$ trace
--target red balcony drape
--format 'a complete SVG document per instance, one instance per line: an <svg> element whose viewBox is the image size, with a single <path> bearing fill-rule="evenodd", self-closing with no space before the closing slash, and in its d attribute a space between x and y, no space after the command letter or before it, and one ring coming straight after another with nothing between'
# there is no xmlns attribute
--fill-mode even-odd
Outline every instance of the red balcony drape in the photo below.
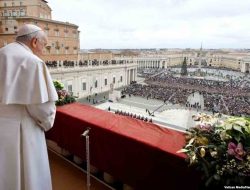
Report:
<svg viewBox="0 0 250 190"><path fill-rule="evenodd" d="M58 143L58 145L66 149L73 154L85 159L85 140L80 136L87 127L91 127L90 136L90 154L91 164L103 171L107 172L112 175L117 179L138 189L146 190L147 189L155 190L176 189L197 189L199 184L199 175L192 169L188 167L185 161L185 155L175 152L182 148L185 142L185 138L183 133L169 129L160 127L157 125L125 116L118 115L89 106L77 103L57 107L57 112L54 126L46 135L47 139L50 139Z"/></svg>

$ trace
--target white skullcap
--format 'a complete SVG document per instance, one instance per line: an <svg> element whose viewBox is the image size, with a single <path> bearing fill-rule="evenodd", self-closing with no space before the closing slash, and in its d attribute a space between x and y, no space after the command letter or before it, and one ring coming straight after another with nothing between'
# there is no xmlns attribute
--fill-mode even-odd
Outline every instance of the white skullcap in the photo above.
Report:
<svg viewBox="0 0 250 190"><path fill-rule="evenodd" d="M17 37L18 37L34 33L38 31L42 31L43 30L39 27L35 25L30 24L26 24L22 26L21 26L18 31L17 33Z"/></svg>

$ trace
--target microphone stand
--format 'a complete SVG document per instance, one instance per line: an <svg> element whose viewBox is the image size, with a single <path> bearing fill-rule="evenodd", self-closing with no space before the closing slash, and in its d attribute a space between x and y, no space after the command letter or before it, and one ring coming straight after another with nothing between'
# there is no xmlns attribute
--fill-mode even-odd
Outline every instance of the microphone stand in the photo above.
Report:
<svg viewBox="0 0 250 190"><path fill-rule="evenodd" d="M90 190L90 184L91 186L90 181L90 157L89 142L89 136L90 128L87 128L82 134L82 135L80 136L85 137L86 141L86 153L87 169L87 190Z"/></svg>

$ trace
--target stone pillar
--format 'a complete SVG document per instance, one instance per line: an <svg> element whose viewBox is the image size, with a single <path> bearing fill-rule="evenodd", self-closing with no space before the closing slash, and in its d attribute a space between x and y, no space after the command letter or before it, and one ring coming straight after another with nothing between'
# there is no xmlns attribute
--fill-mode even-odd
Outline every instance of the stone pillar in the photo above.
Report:
<svg viewBox="0 0 250 190"><path fill-rule="evenodd" d="M133 81L133 69L130 69L130 82Z"/></svg>
<svg viewBox="0 0 250 190"><path fill-rule="evenodd" d="M245 63L245 72L248 72L246 71L250 72L250 63Z"/></svg>
<svg viewBox="0 0 250 190"><path fill-rule="evenodd" d="M127 69L125 69L124 76L124 80L123 78L124 84L125 85L127 85Z"/></svg>
<svg viewBox="0 0 250 190"><path fill-rule="evenodd" d="M130 72L129 71L131 70L127 70L127 85L131 84L130 83L129 81L130 77Z"/></svg>
<svg viewBox="0 0 250 190"><path fill-rule="evenodd" d="M240 68L241 72L245 72L245 69L246 65L243 61L241 64L241 70Z"/></svg>
<svg viewBox="0 0 250 190"><path fill-rule="evenodd" d="M241 66L241 72L247 73L246 72L248 71L249 72L250 63L248 62L243 62Z"/></svg>
<svg viewBox="0 0 250 190"><path fill-rule="evenodd" d="M135 67L134 72L134 81L138 80L136 79L137 73L137 69Z"/></svg>

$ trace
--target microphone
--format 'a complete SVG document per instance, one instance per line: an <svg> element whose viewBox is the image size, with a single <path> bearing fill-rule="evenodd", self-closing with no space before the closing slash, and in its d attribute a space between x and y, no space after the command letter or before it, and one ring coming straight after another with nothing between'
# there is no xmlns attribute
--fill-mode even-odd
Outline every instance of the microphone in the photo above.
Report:
<svg viewBox="0 0 250 190"><path fill-rule="evenodd" d="M82 134L82 136L86 137L86 135L87 137L89 133L91 128L87 128Z"/></svg>
<svg viewBox="0 0 250 190"><path fill-rule="evenodd" d="M90 154L89 139L89 133L91 128L88 127L82 134L81 136L85 137L86 141L86 153L87 169L87 181L86 186L87 184L87 190L90 190L90 184L91 186L90 181Z"/></svg>

